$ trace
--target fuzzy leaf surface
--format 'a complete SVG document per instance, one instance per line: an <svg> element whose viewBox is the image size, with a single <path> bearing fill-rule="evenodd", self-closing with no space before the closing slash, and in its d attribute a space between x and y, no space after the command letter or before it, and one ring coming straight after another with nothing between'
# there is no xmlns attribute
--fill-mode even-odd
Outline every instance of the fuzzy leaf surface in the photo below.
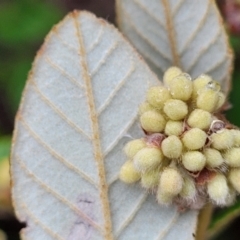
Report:
<svg viewBox="0 0 240 240"><path fill-rule="evenodd" d="M231 85L230 81L233 57L228 42L221 18L214 0L154 0L150 1L146 0L117 0L117 18L119 27L146 60L159 77L161 79L165 70L172 65L178 66L186 72L190 73L194 78L203 73L211 75L216 80L220 82L226 94L229 90Z"/></svg>
<svg viewBox="0 0 240 240"><path fill-rule="evenodd" d="M123 147L129 140L129 135L136 137L143 136L139 126L137 113L139 104L144 100L146 91L149 86L159 84L157 77L150 70L133 49L113 26L87 12L76 12L71 13L59 24L53 28L37 55L24 92L20 108L17 115L16 120L11 159L12 188L13 200L17 217L22 221L26 222L27 226L21 233L22 239L47 240L86 240L137 239L141 240L150 239L194 239L193 235L196 227L198 211L191 211L181 214L173 207L168 208L159 206L156 201L154 196L145 191L137 184L133 186L126 185L118 180L118 174L121 166L126 160L122 151Z"/></svg>

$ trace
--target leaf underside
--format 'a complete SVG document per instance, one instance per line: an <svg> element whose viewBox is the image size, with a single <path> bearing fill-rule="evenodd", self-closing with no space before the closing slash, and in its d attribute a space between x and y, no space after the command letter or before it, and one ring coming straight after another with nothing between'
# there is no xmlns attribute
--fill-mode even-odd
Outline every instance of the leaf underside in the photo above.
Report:
<svg viewBox="0 0 240 240"><path fill-rule="evenodd" d="M170 239L193 239L197 220L197 211L190 211L181 214L173 207L166 208L158 205L153 195L147 193L137 184L133 186L126 185L118 180L118 172L125 159L121 149L129 139L129 135L139 138L142 134L137 119L138 105L144 100L146 91L149 86L159 84L158 80L138 55L113 26L87 12L76 12L71 13L59 24L53 28L36 56L22 99L20 108L16 117L14 136L11 157L12 191L13 202L17 216L20 221L26 222L27 226L21 233L22 239L51 240L123 239Z"/></svg>
<svg viewBox="0 0 240 240"><path fill-rule="evenodd" d="M191 74L194 78L203 73L211 75L216 80L220 82L225 93L228 93L231 87L231 75L233 55L229 47L228 41L215 1L211 0L154 0L150 1L146 0L117 0L117 20L120 28L130 41L137 49L149 64L153 71L157 73L158 77L162 79L163 73L167 68L173 65L181 67L186 72Z"/></svg>

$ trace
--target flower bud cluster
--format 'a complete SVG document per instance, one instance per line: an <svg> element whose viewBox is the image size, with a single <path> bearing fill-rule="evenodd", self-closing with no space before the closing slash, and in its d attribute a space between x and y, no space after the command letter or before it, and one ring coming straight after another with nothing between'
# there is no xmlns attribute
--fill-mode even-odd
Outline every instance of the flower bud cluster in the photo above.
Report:
<svg viewBox="0 0 240 240"><path fill-rule="evenodd" d="M157 201L161 204L176 204L180 210L187 209L199 209L203 207L206 202L210 201L216 205L223 206L228 205L234 202L236 196L240 191L240 131L228 123L219 113L225 102L226 98L225 94L221 90L221 86L208 75L202 75L192 81L189 74L183 73L178 67L171 67L165 73L163 79L164 85L155 86L150 88L147 93L146 101L140 105L139 112L141 126L145 134L145 137L131 141L125 146L124 151L128 159L122 167L119 176L122 181L126 183L134 183L140 181L143 188L150 190L156 194Z"/></svg>

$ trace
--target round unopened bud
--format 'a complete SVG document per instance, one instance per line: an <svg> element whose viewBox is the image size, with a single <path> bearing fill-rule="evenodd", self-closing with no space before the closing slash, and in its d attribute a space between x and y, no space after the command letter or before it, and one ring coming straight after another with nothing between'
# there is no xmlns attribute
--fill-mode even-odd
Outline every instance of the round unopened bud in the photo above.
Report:
<svg viewBox="0 0 240 240"><path fill-rule="evenodd" d="M210 127L212 119L212 115L207 111L200 109L196 109L192 111L188 118L187 122L190 127L204 129L208 129Z"/></svg>
<svg viewBox="0 0 240 240"><path fill-rule="evenodd" d="M195 183L193 179L189 177L184 177L184 182L182 190L180 193L180 196L184 198L190 199L194 199L196 195L197 192L196 189Z"/></svg>
<svg viewBox="0 0 240 240"><path fill-rule="evenodd" d="M205 145L207 137L207 134L202 130L198 128L192 128L184 134L182 139L184 146L190 150L196 150L201 148Z"/></svg>
<svg viewBox="0 0 240 240"><path fill-rule="evenodd" d="M160 174L160 173L158 168L157 170L155 170L143 173L141 177L141 183L142 187L149 189L158 186Z"/></svg>
<svg viewBox="0 0 240 240"><path fill-rule="evenodd" d="M182 148L183 148L181 140L176 136L173 135L166 138L162 141L162 146L161 144L162 149L163 155L169 158L179 158L181 156L182 152Z"/></svg>
<svg viewBox="0 0 240 240"><path fill-rule="evenodd" d="M126 155L129 159L132 159L138 151L145 147L146 147L146 143L145 143L144 139L137 139L133 140L127 143L124 148L124 151Z"/></svg>
<svg viewBox="0 0 240 240"><path fill-rule="evenodd" d="M141 172L145 172L150 171L154 169L160 165L163 159L163 155L160 149L156 148L143 148L135 155L133 159L134 165L137 170Z"/></svg>
<svg viewBox="0 0 240 240"><path fill-rule="evenodd" d="M232 134L234 138L234 146L236 147L240 147L240 131L236 129L231 129L230 131Z"/></svg>
<svg viewBox="0 0 240 240"><path fill-rule="evenodd" d="M183 73L171 80L168 85L170 93L174 99L178 99L184 101L185 101L189 100L192 94L192 83L191 78L188 74L184 73Z"/></svg>
<svg viewBox="0 0 240 240"><path fill-rule="evenodd" d="M201 171L205 166L206 162L206 158L205 157L201 152L197 151L190 151L183 154L182 159L182 163L183 165L188 171L195 172Z"/></svg>
<svg viewBox="0 0 240 240"><path fill-rule="evenodd" d="M202 74L193 81L193 97L195 100L197 96L199 91L200 90L207 86L207 85L211 80L212 82L212 78L210 76L203 74Z"/></svg>
<svg viewBox="0 0 240 240"><path fill-rule="evenodd" d="M166 101L163 109L166 115L172 120L182 120L188 113L188 108L186 103L180 100L174 99L169 99L171 100Z"/></svg>
<svg viewBox="0 0 240 240"><path fill-rule="evenodd" d="M221 85L216 81L213 80L209 82L208 83L206 87L215 91L218 92L221 90Z"/></svg>
<svg viewBox="0 0 240 240"><path fill-rule="evenodd" d="M222 129L221 131L214 133L210 136L211 142L212 147L218 149L218 150L222 150L230 148L234 145L234 137L230 130L226 129Z"/></svg>
<svg viewBox="0 0 240 240"><path fill-rule="evenodd" d="M152 105L147 102L142 103L139 107L139 114L141 115L146 112L148 111L155 110L155 109Z"/></svg>
<svg viewBox="0 0 240 240"><path fill-rule="evenodd" d="M156 195L158 203L161 204L167 205L171 204L174 196L170 195L167 194L161 191L160 187L158 187L157 193Z"/></svg>
<svg viewBox="0 0 240 240"><path fill-rule="evenodd" d="M165 72L163 76L163 81L166 86L170 85L169 84L172 80L173 79L182 73L182 70L180 68L176 67L172 67L168 68Z"/></svg>
<svg viewBox="0 0 240 240"><path fill-rule="evenodd" d="M121 167L119 175L120 180L128 184L138 182L136 181L140 180L141 175L140 174L135 168L132 161L128 160L129 161L126 161L122 167Z"/></svg>
<svg viewBox="0 0 240 240"><path fill-rule="evenodd" d="M224 160L221 154L218 150L211 148L205 148L203 152L205 157L206 157L206 165L211 168L215 168L218 167L224 163Z"/></svg>
<svg viewBox="0 0 240 240"><path fill-rule="evenodd" d="M240 168L234 168L236 169L231 169L229 173L228 178L231 184L238 193L240 193Z"/></svg>
<svg viewBox="0 0 240 240"><path fill-rule="evenodd" d="M166 124L165 129L164 131L166 135L171 136L169 135L174 135L178 136L182 134L183 130L183 121L179 121L169 120Z"/></svg>
<svg viewBox="0 0 240 240"><path fill-rule="evenodd" d="M216 108L216 110L220 109L224 104L226 100L226 96L223 92L219 92L218 95L218 102Z"/></svg>
<svg viewBox="0 0 240 240"><path fill-rule="evenodd" d="M162 114L160 112L156 111L148 111L144 113L143 113L140 118L141 125L144 130L148 132L159 132L163 131L166 123L166 121Z"/></svg>
<svg viewBox="0 0 240 240"><path fill-rule="evenodd" d="M226 163L231 167L240 167L240 148L232 148L228 150L223 154L223 158L224 157Z"/></svg>
<svg viewBox="0 0 240 240"><path fill-rule="evenodd" d="M183 183L183 179L179 171L173 168L167 167L162 173L160 177L159 188L160 188L162 193L167 195L170 196L175 196L181 192L182 191Z"/></svg>
<svg viewBox="0 0 240 240"><path fill-rule="evenodd" d="M219 205L222 205L226 204L226 201L229 193L229 189L227 183L227 181L224 175L220 174L217 174L208 182L207 187L207 191L209 195L210 198Z"/></svg>
<svg viewBox="0 0 240 240"><path fill-rule="evenodd" d="M201 90L199 94L198 93L197 101L196 103L198 108L205 110L209 112L213 112L215 110L218 103L218 92L217 92L214 90L208 88L204 88L206 89Z"/></svg>
<svg viewBox="0 0 240 240"><path fill-rule="evenodd" d="M158 109L162 109L164 105L164 104L167 100L171 98L171 96L168 90L168 89L163 86L155 86L150 88L147 93L147 99L150 104L154 107Z"/></svg>

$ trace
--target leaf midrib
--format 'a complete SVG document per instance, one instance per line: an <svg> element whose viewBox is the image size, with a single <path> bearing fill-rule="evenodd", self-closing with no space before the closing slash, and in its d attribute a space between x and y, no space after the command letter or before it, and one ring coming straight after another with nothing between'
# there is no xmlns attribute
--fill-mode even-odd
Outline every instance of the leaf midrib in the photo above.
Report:
<svg viewBox="0 0 240 240"><path fill-rule="evenodd" d="M171 8L169 5L169 1L167 0L162 0L162 3L165 11L166 25L168 32L167 30L170 45L173 59L172 60L173 64L181 68L180 58L178 53L176 41L176 34L173 21L173 17L171 13Z"/></svg>
<svg viewBox="0 0 240 240"><path fill-rule="evenodd" d="M99 182L100 199L101 199L103 213L104 223L104 239L109 240L113 240L112 231L111 213L108 198L108 185L106 180L106 176L104 164L104 158L103 153L101 147L100 135L97 110L95 105L94 96L93 92L91 79L88 73L88 68L86 59L87 55L84 48L84 43L82 34L80 21L76 20L79 18L80 13L75 10L72 14L76 31L77 38L79 43L79 51L81 58L80 66L82 66L83 72L83 79L85 83L87 103L88 103L90 117L93 136L92 134L92 140L94 156L98 168Z"/></svg>

